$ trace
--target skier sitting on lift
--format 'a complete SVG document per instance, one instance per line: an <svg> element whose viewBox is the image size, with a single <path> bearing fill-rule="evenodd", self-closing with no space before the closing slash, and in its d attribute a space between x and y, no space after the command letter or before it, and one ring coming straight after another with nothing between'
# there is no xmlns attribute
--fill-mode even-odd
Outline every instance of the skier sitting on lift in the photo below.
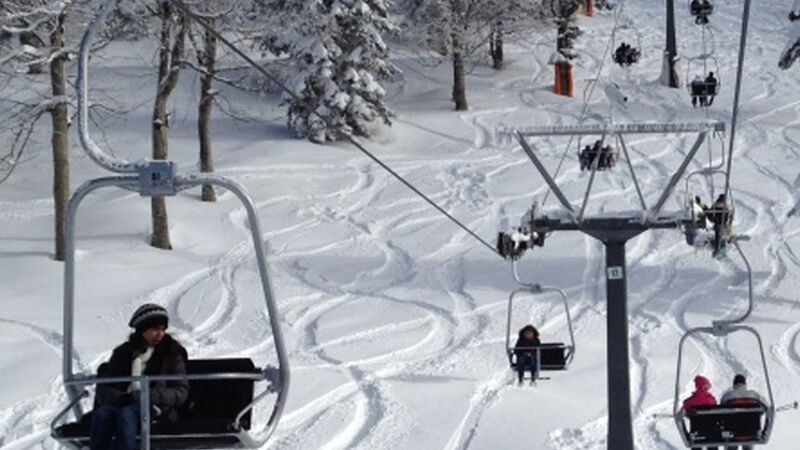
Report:
<svg viewBox="0 0 800 450"><path fill-rule="evenodd" d="M705 87L705 93L707 96L707 106L711 106L717 92L717 88L718 82L715 77L713 72L709 72L708 76L704 79Z"/></svg>
<svg viewBox="0 0 800 450"><path fill-rule="evenodd" d="M699 75L695 75L690 84L690 90L692 98L692 106L697 107L699 102L699 107L705 107L708 103L706 93L706 88L705 84L703 80Z"/></svg>
<svg viewBox="0 0 800 450"><path fill-rule="evenodd" d="M712 222L714 230L714 245L713 256L717 257L724 254L725 241L723 238L723 232L725 235L729 234L730 211L727 204L725 194L720 194L717 199L707 211L707 217Z"/></svg>
<svg viewBox="0 0 800 450"><path fill-rule="evenodd" d="M541 344L538 331L533 325L528 324L519 331L519 336L514 348L514 352L517 358L516 363L516 368L518 375L518 382L520 385L523 383L524 373L527 370L531 372L531 385L535 380L535 376L537 369L537 360L535 347Z"/></svg>
<svg viewBox="0 0 800 450"><path fill-rule="evenodd" d="M135 329L126 342L115 348L105 370L97 375L101 377L118 377L148 375L186 374L187 352L166 330L168 325L168 315L165 308L154 304L144 304L135 311L129 323L130 327ZM96 395L96 408L91 416L90 443L91 450L135 450L140 418L140 386L138 382L98 384ZM150 402L153 420L172 422L178 420L177 409L188 399L189 387L187 380L160 380L150 383Z"/></svg>
<svg viewBox="0 0 800 450"><path fill-rule="evenodd" d="M682 407L686 412L697 406L712 406L717 404L716 399L710 391L711 385L710 381L705 377L701 375L697 375L694 379L695 389L691 396L684 399ZM717 450L717 447L706 447L706 450ZM698 448L692 448L692 450L700 450L699 446Z"/></svg>
<svg viewBox="0 0 800 450"><path fill-rule="evenodd" d="M761 395L754 391L747 388L746 380L745 376L741 374L736 374L733 380L733 387L727 390L722 397L720 403L724 405L763 405L765 403ZM751 450L753 446L747 445L740 446L727 446L725 450L735 450L738 448L745 450Z"/></svg>
<svg viewBox="0 0 800 450"><path fill-rule="evenodd" d="M706 215L708 208L702 201L699 196L695 196L693 204L693 214L695 223L697 227L704 228L708 228L706 219Z"/></svg>
<svg viewBox="0 0 800 450"><path fill-rule="evenodd" d="M599 167L604 169L608 169L614 166L614 158L613 152L610 145L607 145L601 148L600 156Z"/></svg>
<svg viewBox="0 0 800 450"><path fill-rule="evenodd" d="M595 156L593 153L592 147L590 145L586 145L581 151L579 155L580 164L580 168L582 171L591 169L592 164L594 160Z"/></svg>

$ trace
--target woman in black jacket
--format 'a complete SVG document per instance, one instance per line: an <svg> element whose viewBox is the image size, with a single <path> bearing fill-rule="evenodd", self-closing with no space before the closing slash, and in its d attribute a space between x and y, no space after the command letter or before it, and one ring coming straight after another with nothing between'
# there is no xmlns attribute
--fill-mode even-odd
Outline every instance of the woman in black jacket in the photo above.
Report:
<svg viewBox="0 0 800 450"><path fill-rule="evenodd" d="M187 351L167 333L168 313L162 306L147 303L136 310L128 324L137 331L129 335L128 341L115 348L109 361L98 376L105 377L180 374L186 374ZM139 382L98 384L96 395L96 406L92 416L90 439L91 450L133 450L136 446L136 440L140 417L140 387ZM150 383L150 403L154 420L165 421L174 421L178 419L177 408L186 402L189 390L188 380L158 380Z"/></svg>
<svg viewBox="0 0 800 450"><path fill-rule="evenodd" d="M538 330L532 325L528 324L519 331L518 339L514 347L514 352L517 358L516 364L516 368L518 375L518 383L522 384L524 376L524 372L528 369L531 373L531 383L533 383L537 369L536 365L537 361L536 356L537 347L541 344L539 338Z"/></svg>

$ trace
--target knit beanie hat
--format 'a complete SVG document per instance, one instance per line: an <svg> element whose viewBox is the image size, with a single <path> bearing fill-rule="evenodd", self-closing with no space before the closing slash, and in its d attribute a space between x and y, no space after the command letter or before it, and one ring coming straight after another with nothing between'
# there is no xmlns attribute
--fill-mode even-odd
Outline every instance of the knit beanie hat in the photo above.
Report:
<svg viewBox="0 0 800 450"><path fill-rule="evenodd" d="M160 325L167 326L169 320L167 310L163 307L159 305L149 303L141 306L134 312L129 322L129 326L135 329L139 333L152 327Z"/></svg>
<svg viewBox="0 0 800 450"><path fill-rule="evenodd" d="M733 385L746 384L746 380L745 376L741 374L736 374L733 380Z"/></svg>
<svg viewBox="0 0 800 450"><path fill-rule="evenodd" d="M701 390L710 389L711 384L709 380L705 377L701 375L697 375L694 379L695 386L697 390Z"/></svg>

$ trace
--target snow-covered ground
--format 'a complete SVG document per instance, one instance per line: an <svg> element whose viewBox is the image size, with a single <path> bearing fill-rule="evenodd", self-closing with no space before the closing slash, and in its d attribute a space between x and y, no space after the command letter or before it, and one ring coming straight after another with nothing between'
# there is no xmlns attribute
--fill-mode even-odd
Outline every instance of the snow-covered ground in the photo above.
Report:
<svg viewBox="0 0 800 450"><path fill-rule="evenodd" d="M348 145L319 146L291 139L276 101L231 93L239 108L260 120L242 124L215 113L215 155L217 172L243 182L256 202L290 355L293 382L288 407L269 448L291 449L598 449L606 447L604 248L596 241L577 233L558 233L521 261L522 276L566 290L576 331L577 355L571 368L534 387L516 387L504 354L506 302L515 285L507 265ZM275 361L244 211L233 195L223 193L216 204L201 203L195 190L168 200L174 252L158 251L148 245L149 201L126 191L104 189L85 202L78 221L76 366L89 372L109 356L109 349L126 337L128 316L143 302L157 302L171 311L171 329L195 357L246 355L261 365ZM496 138L496 128L575 123L583 103L551 94L552 68L546 64L554 37L536 34L507 51L507 68L500 72L478 65L468 78L470 112L451 112L449 69L446 64L432 69L399 52L394 61L405 72L405 82L391 87L391 103L398 115L390 132L368 147L486 240L517 222L534 198L547 189L518 145ZM733 172L737 232L752 237L741 245L752 264L756 303L750 322L763 336L777 405L800 399L800 218L786 216L796 202L800 151L800 75L776 68L788 31L786 1L754 1ZM47 426L66 398L60 383L62 264L52 261L52 209L48 137L41 133L25 162L0 189L0 449L55 448ZM653 418L671 411L678 341L686 329L743 312L746 305L746 271L734 251L726 262L689 248L677 230L647 232L628 244L633 413L637 449L682 448L672 420ZM658 84L663 44L663 5L627 1L625 13L642 33L642 62L624 72L605 60L604 78L617 82L630 100L629 112L616 112L616 120L683 121L704 119L704 112L691 107L686 90L665 89ZM100 88L135 110L107 124L106 137L117 154L134 160L149 154L149 95L154 81L140 58L152 54L131 48L131 58L93 69ZM684 395L695 372L709 376L718 395L738 371L748 375L752 388L765 390L757 346L751 339L733 336L728 339L699 339L686 346ZM693 136L632 136L627 143L646 198L652 204L692 143ZM729 0L718 1L712 23L722 86L709 117L730 121L741 6ZM171 154L185 172L196 168L195 113L197 82L188 74L182 79L173 112ZM547 340L566 340L565 315L557 297L544 296L522 302L514 315L514 329L532 321ZM576 90L579 94L599 65L614 23L610 14L584 20ZM612 172L598 174L590 213L637 208L639 200L622 164ZM677 2L680 54L687 58L700 52L700 29L689 19L686 2ZM779 415L769 448L792 449L800 439L799 411ZM571 200L579 202L589 176L579 171L574 147L558 180ZM102 174L73 143L72 186ZM535 140L545 164L553 171L569 139ZM609 115L609 102L599 88L590 106L589 123ZM705 147L690 169L701 169L708 158ZM678 209L677 191L665 209Z"/></svg>

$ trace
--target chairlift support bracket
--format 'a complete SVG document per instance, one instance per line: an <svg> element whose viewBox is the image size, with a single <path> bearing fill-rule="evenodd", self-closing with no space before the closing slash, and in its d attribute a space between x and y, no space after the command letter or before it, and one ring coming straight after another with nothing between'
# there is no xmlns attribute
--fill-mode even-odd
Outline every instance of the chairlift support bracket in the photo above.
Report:
<svg viewBox="0 0 800 450"><path fill-rule="evenodd" d="M650 229L670 229L687 225L691 218L686 210L662 214L661 209L709 132L725 132L725 124L718 121L685 123L636 123L553 126L521 128L514 131L521 146L566 211L561 217L551 218L531 214L529 228L538 231L580 231L602 242L605 247L607 312L607 389L609 418L607 448L617 450L634 450L631 410L627 289L627 271L625 247L627 241ZM623 213L615 216L584 217L583 212L588 201L590 192L586 193L580 215L576 217L574 209L526 140L527 137L582 135L617 136L620 140L624 134L667 134L698 133L697 139L654 206L647 210L642 198L642 211L638 214Z"/></svg>

